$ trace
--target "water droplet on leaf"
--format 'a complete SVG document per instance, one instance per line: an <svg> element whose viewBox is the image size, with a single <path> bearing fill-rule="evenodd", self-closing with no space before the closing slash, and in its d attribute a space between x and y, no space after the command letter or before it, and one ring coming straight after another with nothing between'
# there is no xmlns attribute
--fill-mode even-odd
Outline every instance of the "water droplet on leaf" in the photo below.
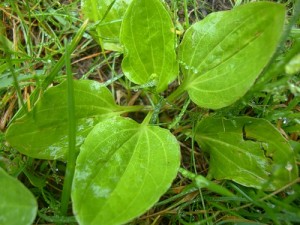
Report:
<svg viewBox="0 0 300 225"><path fill-rule="evenodd" d="M285 169L289 170L287 171L292 171L293 167L291 163L289 161L285 167Z"/></svg>
<svg viewBox="0 0 300 225"><path fill-rule="evenodd" d="M286 125L287 125L289 121L288 120L288 119L284 117L282 120L283 124Z"/></svg>

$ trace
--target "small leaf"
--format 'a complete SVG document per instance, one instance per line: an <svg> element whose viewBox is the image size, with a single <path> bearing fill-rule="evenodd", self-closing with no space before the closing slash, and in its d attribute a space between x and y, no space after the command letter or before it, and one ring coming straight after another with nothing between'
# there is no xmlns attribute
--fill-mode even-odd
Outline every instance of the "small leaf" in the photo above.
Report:
<svg viewBox="0 0 300 225"><path fill-rule="evenodd" d="M78 156L74 179L72 196L74 213L81 225L106 224L104 225L122 224L141 214L151 207L170 186L178 171L180 160L180 149L176 139L169 131L159 127L146 125L141 125L130 119L126 119L121 117L116 117L100 122L91 132L87 137Z"/></svg>
<svg viewBox="0 0 300 225"><path fill-rule="evenodd" d="M8 65L6 64L2 64L0 67L0 90L3 89L13 86L13 82L14 83L12 75L9 73L4 73L5 69L7 69ZM43 70L35 70L34 73L26 74L21 74L20 71L17 71L18 73L17 79L21 87L22 85L22 83L36 78L43 79L45 78L45 71Z"/></svg>
<svg viewBox="0 0 300 225"><path fill-rule="evenodd" d="M289 75L291 75L296 74L300 72L300 54L298 54L294 56L285 67L285 72Z"/></svg>
<svg viewBox="0 0 300 225"><path fill-rule="evenodd" d="M6 135L6 140L15 148L22 153L31 157L43 159L61 159L65 157L68 146L68 130L67 95L66 82L48 89L40 100L31 112L13 122L8 129ZM121 108L115 104L114 100L109 90L98 82L85 80L74 81L74 90L77 130L76 136L77 140L77 146L81 145L92 127L105 117L119 114Z"/></svg>
<svg viewBox="0 0 300 225"><path fill-rule="evenodd" d="M178 64L176 59L174 26L168 12L160 0L133 0L125 14L121 28L120 39L125 48L124 58L122 64L122 68L126 77L133 82L140 85L156 86L157 91L160 92L166 89L168 84L174 80L178 74Z"/></svg>
<svg viewBox="0 0 300 225"><path fill-rule="evenodd" d="M208 117L199 122L196 131L196 140L201 147L210 154L210 165L209 174L216 179L229 179L246 186L258 188L263 188L266 190L274 190L283 186L297 178L298 172L294 153L287 140L284 139L276 128L266 120L248 117L242 117L231 119L216 118Z"/></svg>
<svg viewBox="0 0 300 225"><path fill-rule="evenodd" d="M181 67L185 77L185 88L188 92L193 102L202 107L216 109L230 105L240 98L248 91L267 63L275 51L283 29L285 14L284 5L267 2L258 2L244 5L237 7L230 11L213 13L209 15L203 20L195 24L188 29L179 48L179 59L181 63Z"/></svg>
<svg viewBox="0 0 300 225"><path fill-rule="evenodd" d="M128 6L132 0L82 0L81 3L83 12L85 17L94 22L98 23L95 28L95 29L92 33L105 49L109 50L118 51L122 51L119 41L120 29L123 17Z"/></svg>
<svg viewBox="0 0 300 225"><path fill-rule="evenodd" d="M36 200L32 194L21 182L14 178L10 176L0 167L0 213L0 224L7 225L31 225L36 217L37 209L37 204Z"/></svg>

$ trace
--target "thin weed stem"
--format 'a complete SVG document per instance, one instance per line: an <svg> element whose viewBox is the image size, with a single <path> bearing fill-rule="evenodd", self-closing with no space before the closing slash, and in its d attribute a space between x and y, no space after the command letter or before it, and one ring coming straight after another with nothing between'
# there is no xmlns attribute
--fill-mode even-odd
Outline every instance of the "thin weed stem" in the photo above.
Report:
<svg viewBox="0 0 300 225"><path fill-rule="evenodd" d="M190 25L189 22L188 7L187 1L189 0L184 0L184 8L185 22L185 27L186 29L189 28Z"/></svg>
<svg viewBox="0 0 300 225"><path fill-rule="evenodd" d="M28 111L24 102L21 90L14 67L12 63L12 59L13 55L12 55L11 51L7 45L7 43L4 37L5 36L0 35L0 43L4 44L3 45L4 50L6 54L6 57L8 66L13 78L13 84L16 90L18 98L19 103L22 107L22 109L26 110L26 114Z"/></svg>
<svg viewBox="0 0 300 225"><path fill-rule="evenodd" d="M258 80L257 84L261 84L257 86L262 86L267 82L275 76L273 75L280 73L280 72L276 66L275 61L285 47L286 41L287 41L292 28L297 22L299 20L300 16L300 1L296 1L295 4L294 8L294 12L287 26L286 27L279 43L279 46L262 73L263 74L265 74ZM279 66L281 66L281 68L284 68L284 65L288 62L281 60L281 62ZM289 54L292 58L294 55ZM298 53L297 50L296 53Z"/></svg>
<svg viewBox="0 0 300 225"><path fill-rule="evenodd" d="M54 79L61 69L65 64L65 55L63 55L55 65L49 74L42 83L40 88L36 88L32 93L30 97L30 104L31 102L33 106L34 105L40 95L40 91L45 89L52 83ZM78 30L78 31L75 36L71 42L69 48L71 53L72 52L73 52L76 47L79 43L88 25L88 20L85 20L81 27ZM25 107L23 107L14 115L15 116L11 119L10 124L17 118L18 118L24 114L24 110L29 110Z"/></svg>
<svg viewBox="0 0 300 225"><path fill-rule="evenodd" d="M187 98L185 101L184 106L183 104L182 109L181 111L177 117L175 119L168 127L168 129L173 129L180 121L184 115L186 111L188 106L190 103L190 98Z"/></svg>
<svg viewBox="0 0 300 225"><path fill-rule="evenodd" d="M234 195L230 192L230 191L223 187L215 183L200 175L198 175L187 170L183 168L179 168L179 171L182 175L183 176L193 181L194 181L195 186L200 189L205 188L206 188L214 192L229 197Z"/></svg>
<svg viewBox="0 0 300 225"><path fill-rule="evenodd" d="M66 216L68 211L69 201L70 200L72 184L75 171L75 167L77 155L76 146L76 129L75 106L74 92L73 81L73 77L71 69L70 55L71 53L69 47L65 44L66 51L65 56L65 60L67 76L68 107L68 111L69 137L69 143L67 160L67 164L64 183L62 192L61 201L61 215Z"/></svg>

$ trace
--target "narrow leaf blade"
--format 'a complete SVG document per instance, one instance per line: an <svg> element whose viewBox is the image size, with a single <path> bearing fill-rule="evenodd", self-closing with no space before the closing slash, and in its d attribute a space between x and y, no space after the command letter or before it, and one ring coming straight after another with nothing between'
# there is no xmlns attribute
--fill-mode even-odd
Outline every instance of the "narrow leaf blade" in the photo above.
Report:
<svg viewBox="0 0 300 225"><path fill-rule="evenodd" d="M34 197L30 191L20 182L14 178L10 176L0 167L0 203L1 201L0 208L0 224L11 225L17 225L21 224L26 225L31 225L36 217L37 209L37 203Z"/></svg>
<svg viewBox="0 0 300 225"><path fill-rule="evenodd" d="M168 84L174 80L178 73L178 64L176 59L175 46L175 40L174 27L171 19L166 9L160 0L134 0L130 5L125 15L121 28L120 39L125 48L124 57L122 64L122 68L126 77L133 82L140 85L151 85L156 86L157 91L160 92L166 89Z"/></svg>
<svg viewBox="0 0 300 225"><path fill-rule="evenodd" d="M122 224L141 214L151 207L170 186L172 181L176 176L180 161L179 146L175 137L167 130L158 127L142 125L138 124L133 120L117 117L100 122L90 133L82 147L78 157L73 186L72 196L74 212L78 220L81 225L104 224L109 225L118 224Z"/></svg>
<svg viewBox="0 0 300 225"><path fill-rule="evenodd" d="M298 172L294 153L287 140L284 139L276 128L266 120L248 117L242 117L231 119L215 118L209 117L204 119L197 125L196 140L201 147L210 154L210 165L209 174L217 179L229 179L246 186L269 190L274 190L287 184L297 178Z"/></svg>
<svg viewBox="0 0 300 225"><path fill-rule="evenodd" d="M275 51L283 29L285 14L285 10L283 5L267 2L258 2L240 6L230 11L213 13L208 16L203 20L195 24L188 29L179 48L179 58L185 78L186 89L193 102L202 107L216 109L230 105L240 98L248 91L267 63Z"/></svg>
<svg viewBox="0 0 300 225"><path fill-rule="evenodd" d="M68 148L68 132L67 95L66 82L48 89L32 111L17 120L11 124L6 133L6 140L15 148L22 153L31 157L43 159L62 159L66 156L66 152ZM81 81L74 81L74 91L76 116L77 130L77 146L80 146L93 126L106 116L110 116L118 114L119 108L115 103L110 91L99 83L94 81L83 80Z"/></svg>

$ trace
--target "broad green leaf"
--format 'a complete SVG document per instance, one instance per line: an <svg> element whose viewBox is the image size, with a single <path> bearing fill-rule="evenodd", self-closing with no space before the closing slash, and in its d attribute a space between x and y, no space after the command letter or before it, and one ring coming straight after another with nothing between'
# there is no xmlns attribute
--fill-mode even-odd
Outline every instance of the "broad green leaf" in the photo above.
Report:
<svg viewBox="0 0 300 225"><path fill-rule="evenodd" d="M110 50L118 51L122 51L119 41L120 29L123 17L128 6L132 0L82 0L81 3L83 12L85 17L92 21L97 23L95 29L92 33L105 49Z"/></svg>
<svg viewBox="0 0 300 225"><path fill-rule="evenodd" d="M66 82L48 89L34 108L26 115L18 119L10 125L7 131L6 136L7 141L15 148L22 153L31 157L43 159L61 159L65 157L68 146L68 129L67 96ZM121 107L116 105L110 91L99 83L95 81L81 80L83 81L74 81L74 90L77 130L76 136L77 140L77 146L81 145L92 127L104 117L120 114Z"/></svg>
<svg viewBox="0 0 300 225"><path fill-rule="evenodd" d="M104 225L122 224L141 214L151 207L170 186L178 171L180 160L180 150L179 145L176 139L169 131L159 127L142 124L141 125L130 119L120 117L116 117L101 122L90 132L81 148L77 161L75 172L72 195L74 213L81 225L106 224Z"/></svg>
<svg viewBox="0 0 300 225"><path fill-rule="evenodd" d="M14 178L10 176L0 167L0 225L31 225L36 217L37 209L37 204L36 200L32 194L21 182Z"/></svg>
<svg viewBox="0 0 300 225"><path fill-rule="evenodd" d="M174 26L168 12L160 0L133 0L125 14L121 28L120 40L124 47L124 58L122 64L122 68L125 75L129 80L139 85L156 86L157 91L160 92L166 89L168 84L174 80L178 74L178 64L176 59Z"/></svg>
<svg viewBox="0 0 300 225"><path fill-rule="evenodd" d="M292 181L298 177L298 171L294 153L287 140L286 141L276 128L266 120L248 117L242 117L231 119L216 118L208 117L198 123L196 131L196 140L203 150L209 152L210 156L210 163L209 174L216 179L229 179L246 186L258 188L262 188L266 190L274 190L283 186Z"/></svg>
<svg viewBox="0 0 300 225"><path fill-rule="evenodd" d="M230 105L240 98L248 91L267 63L275 51L283 29L285 14L284 5L267 2L258 2L244 5L237 7L230 11L213 13L209 15L203 20L193 25L187 30L179 49L179 60L185 77L184 86L193 102L202 107L216 109Z"/></svg>

